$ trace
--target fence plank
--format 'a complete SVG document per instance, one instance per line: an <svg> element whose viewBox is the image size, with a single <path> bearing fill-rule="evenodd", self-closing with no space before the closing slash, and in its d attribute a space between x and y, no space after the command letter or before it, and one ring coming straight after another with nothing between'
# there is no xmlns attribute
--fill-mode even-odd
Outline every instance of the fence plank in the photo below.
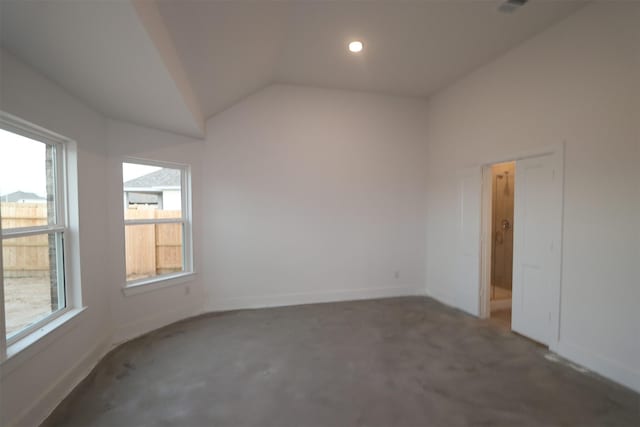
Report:
<svg viewBox="0 0 640 427"><path fill-rule="evenodd" d="M182 224L157 224L155 225L133 226L127 226L127 228L137 228L136 232L126 233L127 257L127 276L128 280L144 277L149 277L174 272L182 271ZM137 205L132 205L125 213L125 219L181 218L181 211L172 211L158 210L152 207Z"/></svg>
<svg viewBox="0 0 640 427"><path fill-rule="evenodd" d="M182 270L182 224L159 224L157 225L145 225L127 226L125 232L126 262L126 272L128 280L144 277L148 277ZM30 275L36 272L49 272L48 239L46 235L33 236L3 240L2 247L4 272L8 276ZM1 202L2 228L30 227L47 224L47 203L15 203ZM125 211L125 219L181 218L181 211L165 211L145 206L134 206Z"/></svg>
<svg viewBox="0 0 640 427"><path fill-rule="evenodd" d="M3 267L6 276L14 277L31 276L36 272L49 273L49 254L48 239L46 235L36 235L27 237L4 239L2 243ZM3 229L47 225L47 203L31 203L1 202L0 207Z"/></svg>
<svg viewBox="0 0 640 427"><path fill-rule="evenodd" d="M156 267L155 232L155 225L127 225L125 229L126 261L126 272L128 280L147 277L155 275Z"/></svg>

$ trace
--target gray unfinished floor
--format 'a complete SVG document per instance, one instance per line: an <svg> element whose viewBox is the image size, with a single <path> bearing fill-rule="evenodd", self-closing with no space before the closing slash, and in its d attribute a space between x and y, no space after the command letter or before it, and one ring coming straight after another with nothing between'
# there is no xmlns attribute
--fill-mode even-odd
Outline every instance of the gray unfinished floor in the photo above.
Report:
<svg viewBox="0 0 640 427"><path fill-rule="evenodd" d="M481 321L426 298L415 297L240 311L199 317L168 326L124 345L109 354L49 418L44 425L67 426L297 426L553 426L640 426L640 395L592 375L580 373L565 364L547 360L543 348L488 321Z"/></svg>

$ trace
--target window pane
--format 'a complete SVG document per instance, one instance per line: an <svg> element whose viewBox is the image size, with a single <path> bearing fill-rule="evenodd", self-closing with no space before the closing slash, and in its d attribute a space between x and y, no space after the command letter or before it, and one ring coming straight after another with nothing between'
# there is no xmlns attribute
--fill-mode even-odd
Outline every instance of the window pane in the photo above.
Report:
<svg viewBox="0 0 640 427"><path fill-rule="evenodd" d="M55 146L47 144L0 129L0 213L2 217L2 228L7 229L55 224Z"/></svg>
<svg viewBox="0 0 640 427"><path fill-rule="evenodd" d="M7 337L14 335L26 327L40 320L54 312L65 307L64 278L62 264L62 233L51 233L17 238L6 238L2 240L2 254L5 312L6 317Z"/></svg>
<svg viewBox="0 0 640 427"><path fill-rule="evenodd" d="M126 258L126 273L127 281L149 278L184 271L183 260L183 225L179 223L171 223L167 224L135 225L125 225Z"/></svg>
<svg viewBox="0 0 640 427"><path fill-rule="evenodd" d="M181 207L182 203L181 190L181 169L169 168L130 163L123 163L123 183L125 219L178 218L182 217Z"/></svg>

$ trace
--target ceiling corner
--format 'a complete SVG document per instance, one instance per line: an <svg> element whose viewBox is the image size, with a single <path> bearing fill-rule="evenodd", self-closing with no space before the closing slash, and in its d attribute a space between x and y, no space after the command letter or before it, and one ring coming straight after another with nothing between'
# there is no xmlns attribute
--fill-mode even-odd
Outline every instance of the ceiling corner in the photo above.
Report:
<svg viewBox="0 0 640 427"><path fill-rule="evenodd" d="M187 108L193 117L196 125L201 132L198 136L203 137L205 133L205 121L203 113L190 81L181 62L177 51L169 32L159 11L158 6L155 0L131 0L140 21L145 30L159 54L169 73L174 81L179 92Z"/></svg>

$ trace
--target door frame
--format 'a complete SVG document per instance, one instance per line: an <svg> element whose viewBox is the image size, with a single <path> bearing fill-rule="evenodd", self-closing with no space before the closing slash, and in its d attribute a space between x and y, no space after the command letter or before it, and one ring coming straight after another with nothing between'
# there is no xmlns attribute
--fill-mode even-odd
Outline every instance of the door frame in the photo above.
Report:
<svg viewBox="0 0 640 427"><path fill-rule="evenodd" d="M517 161L529 158L552 155L554 162L556 193L558 197L554 204L556 212L556 225L553 231L553 261L550 267L550 287L551 291L549 308L551 317L548 346L552 350L557 349L560 337L561 293L562 271L562 249L564 202L564 162L565 142L559 144L542 147L487 159L481 164L482 176L481 194L480 245L479 318L490 318L491 247L492 211L492 181L491 166L497 163L515 161L517 170ZM518 217L514 217L514 224L518 221Z"/></svg>

